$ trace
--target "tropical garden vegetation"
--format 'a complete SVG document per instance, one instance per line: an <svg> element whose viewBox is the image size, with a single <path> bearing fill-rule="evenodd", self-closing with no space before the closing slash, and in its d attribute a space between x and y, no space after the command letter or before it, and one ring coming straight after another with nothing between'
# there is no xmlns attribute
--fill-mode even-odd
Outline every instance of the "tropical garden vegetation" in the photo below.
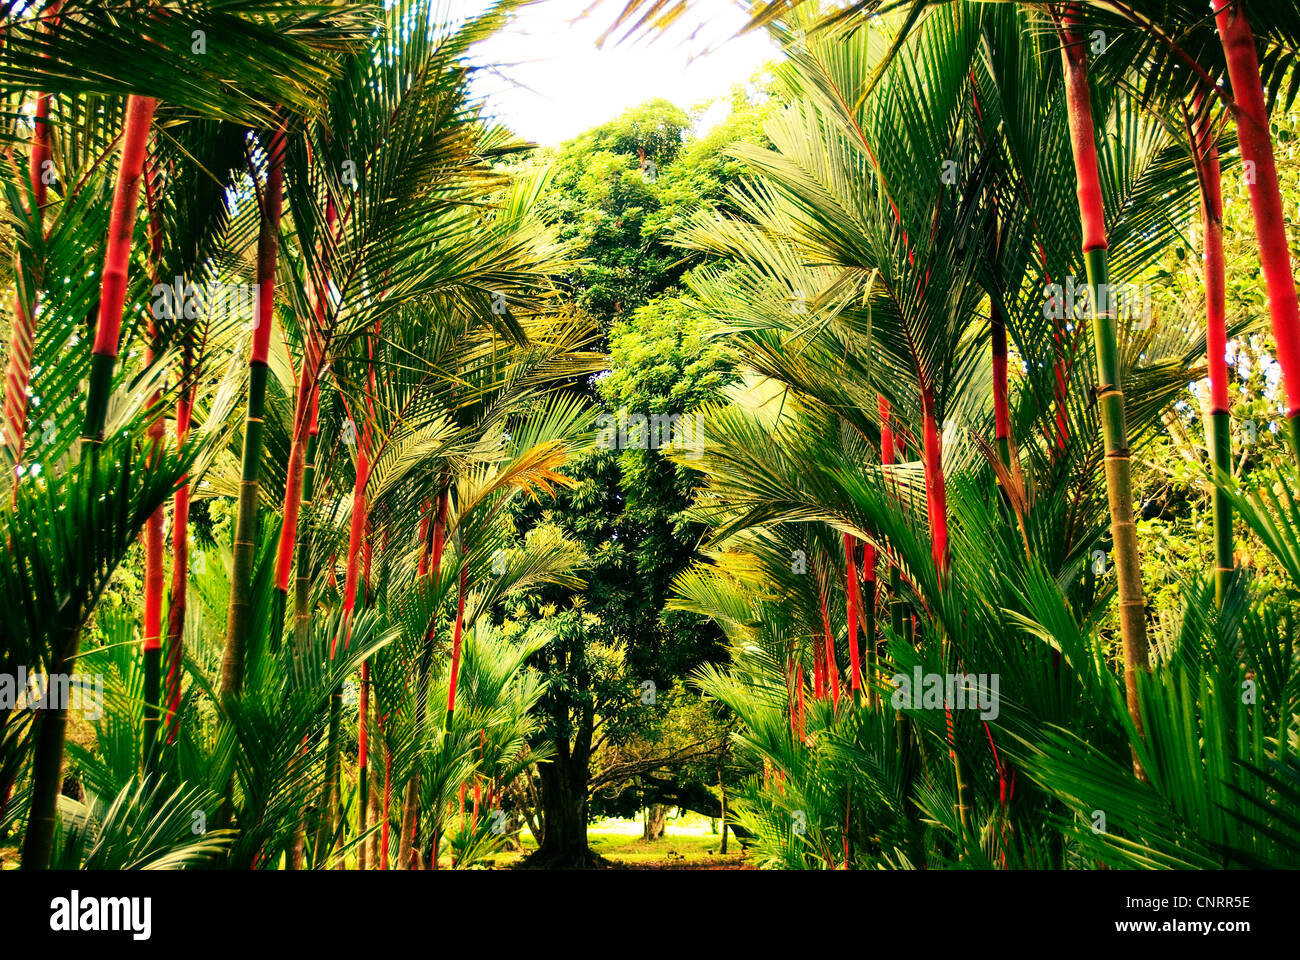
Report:
<svg viewBox="0 0 1300 960"><path fill-rule="evenodd" d="M1296 291L1300 9L1266 2L798 2L754 3L751 28L770 32L782 56L723 104L727 119L705 128L702 110L652 100L556 148L536 148L501 124L480 91L480 48L524 3L15 0L1 4L0 98L6 301L0 541L0 863L47 868L431 869L488 865L527 836L528 867L598 866L587 827L598 816L643 816L651 840L671 807L718 819L754 867L1042 869L1300 866L1300 320ZM615 44L704 13L694 3L598 4Z"/></svg>

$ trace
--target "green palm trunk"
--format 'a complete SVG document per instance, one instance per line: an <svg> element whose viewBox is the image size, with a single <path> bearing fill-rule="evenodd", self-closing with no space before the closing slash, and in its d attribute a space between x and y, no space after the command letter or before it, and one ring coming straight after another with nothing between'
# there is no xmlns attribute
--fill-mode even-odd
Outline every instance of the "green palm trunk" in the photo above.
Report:
<svg viewBox="0 0 1300 960"><path fill-rule="evenodd" d="M91 458L98 458L102 442L126 299L132 241L148 139L156 103L155 99L132 96L128 101L121 156L116 177L100 291L100 296L82 436ZM47 869L53 845L67 724L66 705L42 711L35 725L30 810L21 859L23 869ZM79 598L72 597L59 614L61 622L57 632L62 646L50 666L51 675L62 675L75 660L79 647L82 610ZM129 463L123 463L122 476L128 475Z"/></svg>
<svg viewBox="0 0 1300 960"><path fill-rule="evenodd" d="M1212 513L1214 536L1215 574L1215 587L1216 603L1222 607L1234 570L1234 543L1232 511L1231 503L1226 492L1216 486L1212 493ZM1208 425L1208 444L1211 457L1216 470L1226 476L1232 475L1230 427L1230 413L1226 410L1213 410L1210 414Z"/></svg>
<svg viewBox="0 0 1300 960"><path fill-rule="evenodd" d="M249 626L251 584L255 557L255 547L260 491L259 473L263 441L266 386L269 371L265 363L253 362L250 366L250 393L245 428L238 510L233 545L233 559L226 643L222 666L221 695L226 696L238 693L242 686L245 650Z"/></svg>
<svg viewBox="0 0 1300 960"><path fill-rule="evenodd" d="M1117 322L1109 286L1107 240L1087 62L1087 48L1072 8L1061 25L1062 56L1066 86L1066 100L1074 158L1088 285L1088 311L1092 328L1097 366L1097 399L1102 425L1113 562L1117 579L1127 707L1140 737L1143 727L1137 691L1137 672L1149 668L1144 596L1132 503L1131 462L1118 345ZM1144 774L1135 754L1134 769L1141 778Z"/></svg>
<svg viewBox="0 0 1300 960"><path fill-rule="evenodd" d="M242 686L245 653L250 625L250 607L260 491L259 473L262 453L270 335L273 322L274 284L281 214L285 145L285 130L282 124L269 139L267 154L267 173L261 199L262 206L257 255L258 296L249 370L249 397L245 427L238 509L233 546L232 574L225 649L223 657L220 693L223 699L238 694Z"/></svg>

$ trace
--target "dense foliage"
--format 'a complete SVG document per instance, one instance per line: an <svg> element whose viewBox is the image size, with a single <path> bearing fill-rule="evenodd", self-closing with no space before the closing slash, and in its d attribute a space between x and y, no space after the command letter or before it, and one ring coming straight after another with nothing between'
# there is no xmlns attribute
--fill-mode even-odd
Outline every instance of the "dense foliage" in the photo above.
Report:
<svg viewBox="0 0 1300 960"><path fill-rule="evenodd" d="M0 589L0 857L26 868L400 869L477 866L530 832L537 866L592 865L586 826L595 815L645 812L649 836L672 805L732 821L752 864L793 869L1296 866L1300 844L1300 501L1300 325L1295 280L1300 15L1286 6L1216 0L1211 19L1164 1L1111 5L955 2L755 5L783 54L707 127L705 106L649 101L555 149L523 143L475 96L475 45L507 23L519 0L467 16L438 1L136 4L5 3L0 95L6 298ZM627 6L617 28L634 32L691 12L687 2Z"/></svg>

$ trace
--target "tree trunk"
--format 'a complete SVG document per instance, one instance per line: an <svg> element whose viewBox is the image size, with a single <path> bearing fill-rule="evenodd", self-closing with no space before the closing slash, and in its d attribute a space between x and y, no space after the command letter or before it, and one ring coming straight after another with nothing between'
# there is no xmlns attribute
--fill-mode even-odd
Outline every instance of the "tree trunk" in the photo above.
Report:
<svg viewBox="0 0 1300 960"><path fill-rule="evenodd" d="M62 784L61 774L68 715L66 702L60 702L37 712L33 737L33 759L31 775L31 795L27 825L22 847L21 866L24 870L48 870L57 820L57 802ZM51 665L50 677L62 674L75 657L80 638L79 603L74 602L60 615L64 621L59 629L63 647Z"/></svg>
<svg viewBox="0 0 1300 960"><path fill-rule="evenodd" d="M385 741L384 752L385 765L380 842L380 869L385 871L389 869L389 853L392 781L392 757L390 751Z"/></svg>
<svg viewBox="0 0 1300 960"><path fill-rule="evenodd" d="M128 281L129 262L148 138L156 103L155 99L131 95L128 100L121 159L116 182L110 219L98 314L92 351L83 439L96 444L102 441L114 367L117 356Z"/></svg>
<svg viewBox="0 0 1300 960"><path fill-rule="evenodd" d="M1282 197L1276 169L1268 115L1253 34L1247 16L1245 0L1214 0L1213 8L1224 51L1236 107L1237 135L1243 163L1253 165L1254 176L1246 178L1266 286L1278 363L1282 371L1288 398L1287 416L1290 423L1295 455L1300 459L1300 310L1291 264Z"/></svg>
<svg viewBox="0 0 1300 960"><path fill-rule="evenodd" d="M181 686L181 665L183 657L184 627L187 605L188 567L188 529L190 502L189 474L181 478L173 497L171 596L168 615L166 698L167 705L166 726L168 743L174 743L177 731ZM181 394L177 401L175 430L178 451L183 447L188 437L194 400L194 391L191 348L187 342L182 363Z"/></svg>
<svg viewBox="0 0 1300 960"><path fill-rule="evenodd" d="M727 813L727 800L724 779L720 768L719 775L719 791L721 811L720 824L721 838L718 852L722 855L727 855L729 825Z"/></svg>
<svg viewBox="0 0 1300 960"><path fill-rule="evenodd" d="M250 599L253 570L260 489L259 480L271 329L273 325L273 296L281 214L285 140L285 128L283 123L271 136L268 148L268 170L263 195L257 255L257 275L258 297L249 367L249 398L245 429L239 501L234 540L227 629L220 688L221 698L237 695L242 686L245 650L249 629Z"/></svg>
<svg viewBox="0 0 1300 960"><path fill-rule="evenodd" d="M1071 9L1061 28L1066 94L1089 286L1089 310L1091 315L1098 369L1097 395L1103 427L1105 464L1115 570L1117 575L1128 711L1140 737L1143 731L1136 685L1136 672L1149 668L1145 606L1132 505L1131 470L1114 311L1108 283L1107 242L1087 65L1087 48ZM1134 753L1134 769L1139 778L1145 776Z"/></svg>
<svg viewBox="0 0 1300 960"><path fill-rule="evenodd" d="M83 439L92 444L92 455L96 455L103 433L125 302L131 248L148 137L156 102L152 98L129 97L122 152L112 204L91 367ZM55 708L41 712L34 735L32 781L29 820L22 850L23 869L47 869L51 854L67 725L67 709ZM60 675L76 657L80 636L80 604L74 598L68 603L63 627L64 647L51 665L50 675Z"/></svg>
<svg viewBox="0 0 1300 960"><path fill-rule="evenodd" d="M301 567L307 563L299 536L299 517L304 501L310 501L312 493L307 473L314 453L314 440L317 434L318 397L320 368L323 357L323 332L329 277L328 266L326 262L324 283L314 291L313 320L307 332L302 368L296 390L293 430L284 499L283 518L277 553L277 588L280 592L279 603L286 604L295 553ZM330 236L337 218L334 204L331 198L326 205L326 227ZM295 594L295 632L297 636L301 611Z"/></svg>
<svg viewBox="0 0 1300 960"><path fill-rule="evenodd" d="M358 717L358 785L359 794L358 817L358 834L364 836L368 823L370 812L369 798L368 741L369 687L369 664L367 660L361 664L361 672ZM358 844L358 870L367 870L367 858L370 841L367 837Z"/></svg>
<svg viewBox="0 0 1300 960"><path fill-rule="evenodd" d="M313 867L329 869L334 843L335 828L336 787L339 775L339 731L341 716L342 693L340 688L336 687L330 701L327 735L325 771L321 791L321 802L317 817L313 855Z"/></svg>
<svg viewBox="0 0 1300 960"><path fill-rule="evenodd" d="M840 696L840 685L834 638L830 624L825 591L820 579L817 586L823 629L823 641L824 645L823 664L826 677L824 691L831 693L833 706L838 707Z"/></svg>
<svg viewBox="0 0 1300 960"><path fill-rule="evenodd" d="M647 841L655 841L661 839L664 835L666 827L666 820L668 807L660 803L653 803L646 808L644 816L643 839Z"/></svg>
<svg viewBox="0 0 1300 960"><path fill-rule="evenodd" d="M295 642L300 650L304 647L309 635L311 619L311 596L312 576L311 553L312 542L310 527L301 519L296 526L296 555L294 569L294 630ZM309 515L313 504L318 442L318 430L316 422L316 410L319 394L319 387L315 387L312 397L312 419L304 455L303 487L300 509L304 515Z"/></svg>
<svg viewBox="0 0 1300 960"><path fill-rule="evenodd" d="M843 536L846 562L847 621L849 640L850 670L850 685L855 705L860 701L861 695L862 675L858 639L858 624L861 607L861 599L856 558L856 538L846 532Z"/></svg>
<svg viewBox="0 0 1300 960"><path fill-rule="evenodd" d="M461 655L463 625L466 594L467 564L462 562L458 579L457 608L453 631L452 651L450 667L448 701L444 729L450 732L454 715L458 674Z"/></svg>
<svg viewBox="0 0 1300 960"><path fill-rule="evenodd" d="M586 868L595 865L596 858L589 849L587 839L587 785L589 772L586 764L559 753L549 761L538 765L541 784L541 799L545 822L544 837L538 849L528 860L530 865L554 868Z"/></svg>
<svg viewBox="0 0 1300 960"><path fill-rule="evenodd" d="M425 521L420 528L421 553L416 574L421 579L429 575L435 584L440 582L441 562L445 544L446 526L450 495L449 474L445 469L440 479L436 510L431 531ZM421 774L418 766L405 791L400 828L397 870L409 869L413 848L418 846L420 821L419 796ZM417 671L417 696L415 714L417 737L422 737L427 710L429 677L431 668L435 629L431 627L425 639ZM425 539L431 533L431 544ZM425 552L426 545L430 552Z"/></svg>
<svg viewBox="0 0 1300 960"><path fill-rule="evenodd" d="M1008 341L1005 321L999 304L991 300L990 309L993 379L993 392L995 419L995 446L1004 464L1010 466L1010 423L1008 373Z"/></svg>
<svg viewBox="0 0 1300 960"><path fill-rule="evenodd" d="M864 621L865 650L864 655L864 680L866 687L866 698L868 706L874 706L878 700L875 684L878 656L878 633L876 619L876 550L872 544L868 543L864 545L862 576L862 582L864 589L860 591L860 611Z"/></svg>
<svg viewBox="0 0 1300 960"><path fill-rule="evenodd" d="M16 286L13 319L5 380L4 417L6 437L15 465L20 464L24 453L29 381L35 342L37 304L39 296L39 279L29 270L25 271L20 254L15 252L15 273ZM50 160L49 93L38 93L33 118L33 129L28 173L33 199L31 215L37 224L43 223L43 208L47 199L46 164ZM57 4L52 11L57 13ZM17 479L15 474L15 495Z"/></svg>
<svg viewBox="0 0 1300 960"><path fill-rule="evenodd" d="M162 664L163 599L165 590L164 555L165 505L160 503L146 521L143 536L145 559L144 570L142 649L144 670L142 752L143 768L147 775L154 772L159 746L159 727L164 699L161 680ZM155 198L159 186L157 165L143 176L146 199L151 279L155 285L159 282L163 249L161 212ZM146 431L146 465L153 464L162 453L165 431L161 408L162 392L155 389L149 399L149 407L156 412ZM156 318L151 318L148 324L149 343L145 354L146 368L154 364L159 346Z"/></svg>
<svg viewBox="0 0 1300 960"><path fill-rule="evenodd" d="M931 530L932 558L941 582L949 568L949 537L946 504L946 485L942 464L942 441L936 418L935 397L931 388L924 388L922 394L924 475L926 483L927 507Z"/></svg>
<svg viewBox="0 0 1300 960"><path fill-rule="evenodd" d="M1198 95L1193 108L1195 119L1190 131L1201 190L1201 210L1205 249L1203 257L1207 324L1207 361L1211 392L1209 417L1207 428L1208 449L1214 466L1225 475L1231 475L1230 405L1226 356L1226 283L1221 176L1212 112L1206 99ZM1222 606L1234 568L1231 502L1226 493L1216 486L1212 492L1212 504L1215 550L1215 583L1216 603Z"/></svg>

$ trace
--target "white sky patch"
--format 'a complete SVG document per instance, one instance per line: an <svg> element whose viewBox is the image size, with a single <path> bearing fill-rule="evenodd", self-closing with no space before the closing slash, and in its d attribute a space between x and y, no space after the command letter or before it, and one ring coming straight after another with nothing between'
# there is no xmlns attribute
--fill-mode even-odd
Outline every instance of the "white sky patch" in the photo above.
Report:
<svg viewBox="0 0 1300 960"><path fill-rule="evenodd" d="M672 28L647 40L616 42L617 34L600 49L596 42L620 10L619 0L605 0L592 15L583 16L593 0L543 0L520 11L507 27L475 50L477 61L500 66L479 79L479 91L486 96L490 112L522 136L545 146L563 142L648 100L663 98L685 109L728 93L734 84L747 82L764 64L779 57L777 47L762 31L736 36L746 20L744 12L726 0L709 0ZM702 123L705 128L726 115L725 106ZM478 6L482 0L466 0Z"/></svg>

